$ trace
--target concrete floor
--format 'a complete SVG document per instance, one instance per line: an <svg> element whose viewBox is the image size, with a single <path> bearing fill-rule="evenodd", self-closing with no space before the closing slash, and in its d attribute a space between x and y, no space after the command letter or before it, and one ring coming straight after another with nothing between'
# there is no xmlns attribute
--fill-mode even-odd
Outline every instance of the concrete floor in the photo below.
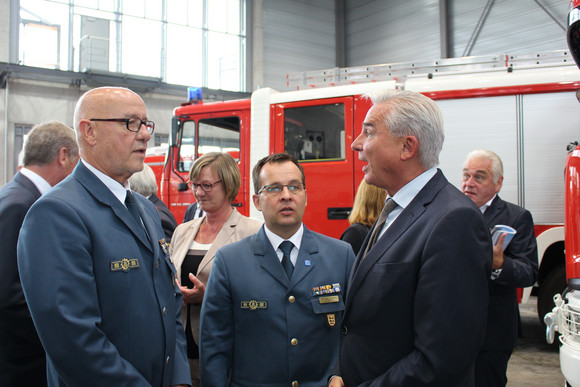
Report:
<svg viewBox="0 0 580 387"><path fill-rule="evenodd" d="M531 297L527 304L520 305L520 311L522 322L523 337L519 339L518 344L511 357L508 366L508 387L560 387L564 386L565 380L560 370L558 346L546 344L544 327L540 322L537 315L536 302L536 297Z"/></svg>

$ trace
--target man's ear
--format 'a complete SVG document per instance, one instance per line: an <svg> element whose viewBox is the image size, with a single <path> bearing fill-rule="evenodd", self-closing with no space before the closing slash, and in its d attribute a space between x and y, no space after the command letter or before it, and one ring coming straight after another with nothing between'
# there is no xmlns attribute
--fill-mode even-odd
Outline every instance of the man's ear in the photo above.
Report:
<svg viewBox="0 0 580 387"><path fill-rule="evenodd" d="M414 136L405 136L402 140L401 160L407 160L412 158L416 156L418 152L418 142L416 137Z"/></svg>
<svg viewBox="0 0 580 387"><path fill-rule="evenodd" d="M70 159L70 155L69 150L65 147L63 147L59 149L59 151L57 157L58 164L62 167L64 167L69 159Z"/></svg>
<svg viewBox="0 0 580 387"><path fill-rule="evenodd" d="M93 146L96 144L97 136L96 128L93 122L87 119L82 119L79 123L78 128L80 136L84 142L91 146Z"/></svg>
<svg viewBox="0 0 580 387"><path fill-rule="evenodd" d="M261 207L259 201L259 196L258 194L254 194L252 197L253 202L257 210L261 211Z"/></svg>

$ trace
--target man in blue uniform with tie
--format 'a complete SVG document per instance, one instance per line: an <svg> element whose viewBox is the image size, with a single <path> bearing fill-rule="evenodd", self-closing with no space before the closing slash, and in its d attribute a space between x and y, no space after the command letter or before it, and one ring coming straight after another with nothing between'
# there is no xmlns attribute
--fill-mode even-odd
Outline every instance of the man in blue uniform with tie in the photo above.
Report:
<svg viewBox="0 0 580 387"><path fill-rule="evenodd" d="M253 169L254 205L263 213L265 224L257 234L218 250L207 287L201 313L200 342L201 385L209 387L270 385L317 386L325 385L331 368L338 358L339 324L344 306L344 296L354 257L350 244L308 230L302 222L307 201L303 168L294 157L286 154L274 154L261 159Z"/></svg>
<svg viewBox="0 0 580 387"><path fill-rule="evenodd" d="M153 204L139 194L131 192L128 180L132 174L143 169L146 147L154 129L154 123L148 120L144 101L128 88L104 87L88 91L78 101L74 116L74 123L80 150L81 160L71 175L34 204L25 219L18 243L18 263L24 291L38 333L47 354L48 386L145 386L166 387L176 385L189 385L190 378L185 349L185 339L180 317L182 298L175 280L175 269L170 260L159 216Z"/></svg>

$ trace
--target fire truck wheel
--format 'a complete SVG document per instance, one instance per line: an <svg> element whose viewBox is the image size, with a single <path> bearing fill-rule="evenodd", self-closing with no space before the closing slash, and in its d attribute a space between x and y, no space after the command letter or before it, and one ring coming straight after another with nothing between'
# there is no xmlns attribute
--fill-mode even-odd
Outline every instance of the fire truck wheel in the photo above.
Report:
<svg viewBox="0 0 580 387"><path fill-rule="evenodd" d="M554 294L562 294L566 288L566 277L565 264L560 265L555 267L545 278L541 284L538 293L537 306L538 316L542 324L545 325L544 321L544 317L547 313L551 312L555 305L553 300Z"/></svg>

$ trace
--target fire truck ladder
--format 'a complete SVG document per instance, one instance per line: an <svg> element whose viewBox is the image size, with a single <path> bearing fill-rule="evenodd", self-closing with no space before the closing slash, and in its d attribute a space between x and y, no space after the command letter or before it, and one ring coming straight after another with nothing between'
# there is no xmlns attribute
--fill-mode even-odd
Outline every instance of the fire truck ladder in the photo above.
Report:
<svg viewBox="0 0 580 387"><path fill-rule="evenodd" d="M568 50L559 50L540 54L522 55L514 55L502 54L443 59L434 61L390 63L377 65L327 69L292 73L287 74L287 86L298 90L312 88L394 80L403 85L406 79L411 78L426 77L430 79L439 76L489 72L524 70L543 68L550 68L562 66L576 66Z"/></svg>

